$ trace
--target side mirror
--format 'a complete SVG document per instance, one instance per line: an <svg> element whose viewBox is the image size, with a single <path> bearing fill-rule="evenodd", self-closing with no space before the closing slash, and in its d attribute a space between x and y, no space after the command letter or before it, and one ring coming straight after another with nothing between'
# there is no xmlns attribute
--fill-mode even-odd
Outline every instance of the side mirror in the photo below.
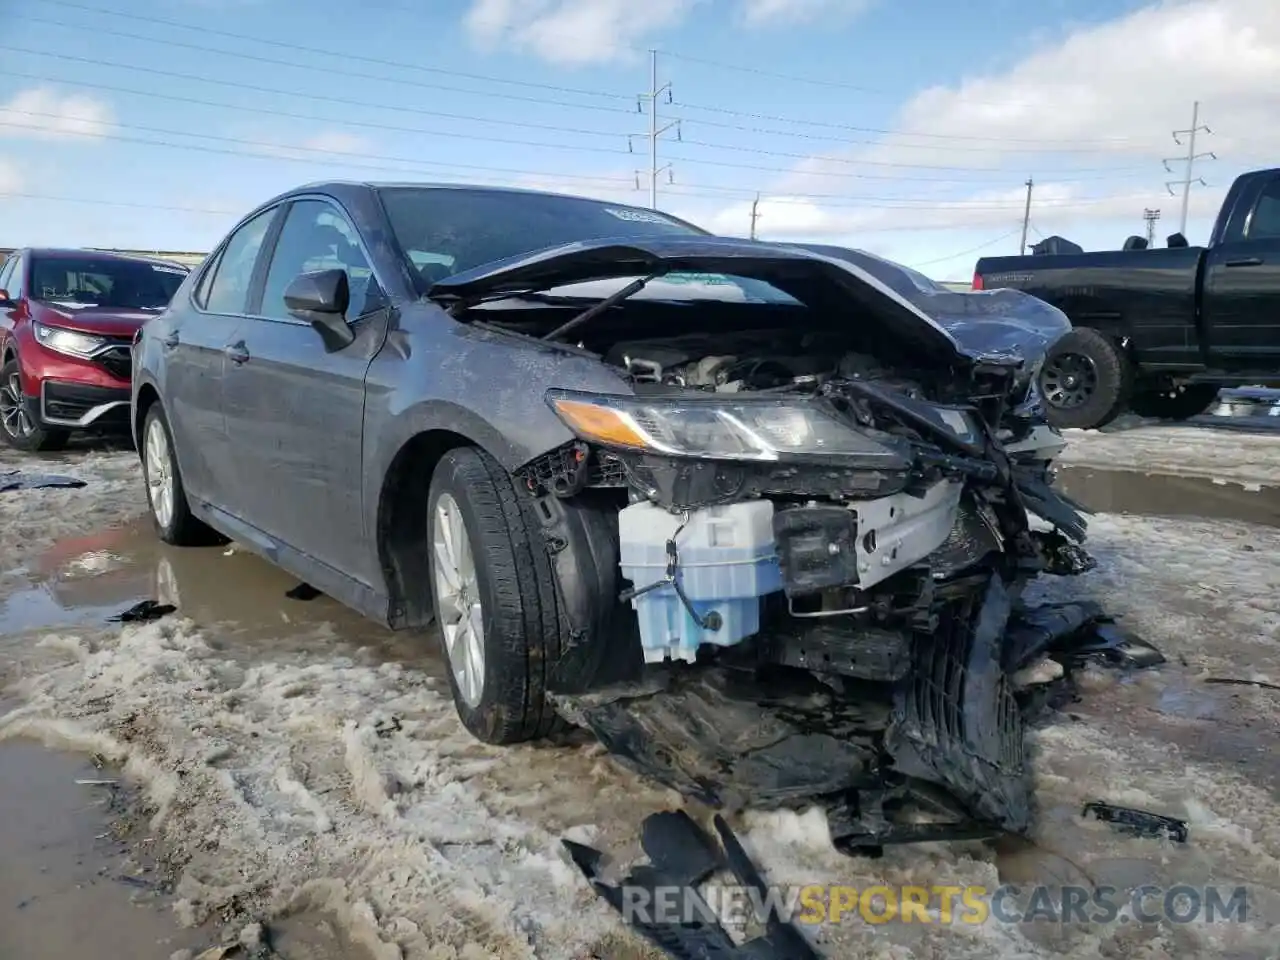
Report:
<svg viewBox="0 0 1280 960"><path fill-rule="evenodd" d="M300 319L307 321L320 336L328 352L335 352L349 346L355 339L355 334L344 318L350 301L349 279L345 270L330 269L300 275L291 282L284 292L285 304L290 313Z"/></svg>
<svg viewBox="0 0 1280 960"><path fill-rule="evenodd" d="M0 289L0 308L10 308L14 306L14 303L8 291L4 289Z"/></svg>

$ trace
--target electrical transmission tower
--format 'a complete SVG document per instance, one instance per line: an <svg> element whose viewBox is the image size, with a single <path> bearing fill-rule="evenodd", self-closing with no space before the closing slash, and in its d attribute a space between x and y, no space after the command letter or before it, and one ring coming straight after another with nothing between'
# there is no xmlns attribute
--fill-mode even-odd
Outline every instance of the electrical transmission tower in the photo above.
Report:
<svg viewBox="0 0 1280 960"><path fill-rule="evenodd" d="M634 137L643 136L649 141L649 169L645 174L649 182L650 194L650 208L657 209L657 184L659 174L665 170L668 174L668 182L673 182L672 164L658 165L658 143L664 133L673 128L676 130L676 140L680 139L680 119L673 120L660 127L658 121L657 104L659 96L665 92L667 96L667 103L672 103L672 88L669 82L658 87L657 53L656 49L650 49L651 81L649 91L639 94L637 100L638 111L642 113L645 101L649 102L649 130L647 134L635 134L628 137L628 149L634 152L632 144ZM637 170L637 188L640 174Z"/></svg>
<svg viewBox="0 0 1280 960"><path fill-rule="evenodd" d="M750 215L750 237L752 240L757 239L757 222L760 217L758 210L760 196L758 192L752 203Z"/></svg>
<svg viewBox="0 0 1280 960"><path fill-rule="evenodd" d="M1185 235L1188 210L1190 188L1193 183L1206 184L1203 178L1193 176L1195 160L1207 158L1218 159L1212 151L1197 154L1195 150L1197 133L1201 131L1212 135L1211 129L1207 126L1199 123L1199 104L1197 100L1193 105L1192 121L1190 129L1173 131L1173 138L1178 145L1182 145L1181 136L1188 136L1188 150L1185 157L1165 158L1164 164L1166 171L1172 172L1169 163L1179 160L1185 161L1184 179L1166 182L1166 187L1171 196L1177 196L1172 187L1181 185L1182 189L1181 211L1179 232Z"/></svg>
<svg viewBox="0 0 1280 960"><path fill-rule="evenodd" d="M1033 178L1029 178L1025 181L1026 191L1026 197L1022 224L1019 254L1025 256L1026 250L1027 233L1030 221L1030 213L1033 185Z"/></svg>
<svg viewBox="0 0 1280 960"><path fill-rule="evenodd" d="M1161 218L1161 211L1158 209L1144 209L1143 218L1146 222L1146 233L1149 248L1154 244L1155 232L1155 222Z"/></svg>

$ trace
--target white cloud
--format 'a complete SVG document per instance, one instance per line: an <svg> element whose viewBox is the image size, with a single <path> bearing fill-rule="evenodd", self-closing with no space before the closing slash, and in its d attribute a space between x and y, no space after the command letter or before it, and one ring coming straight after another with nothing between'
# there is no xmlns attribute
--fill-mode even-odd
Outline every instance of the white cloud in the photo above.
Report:
<svg viewBox="0 0 1280 960"><path fill-rule="evenodd" d="M97 139L111 132L114 114L109 103L92 97L73 94L61 96L53 88L38 87L20 91L0 106L0 137L31 139Z"/></svg>
<svg viewBox="0 0 1280 960"><path fill-rule="evenodd" d="M570 65L606 62L635 54L632 44L639 38L680 22L696 0L541 0L474 0L465 18L465 25L474 40L487 47L503 44L532 53L549 61Z"/></svg>
<svg viewBox="0 0 1280 960"><path fill-rule="evenodd" d="M24 181L17 165L13 162L0 157L0 194L17 192L23 189Z"/></svg>
<svg viewBox="0 0 1280 960"><path fill-rule="evenodd" d="M580 65L632 58L640 52L640 42L656 33L679 25L698 5L713 0L473 0L463 22L474 41L487 48L504 45L533 54L554 63ZM846 19L867 9L875 0L715 0L718 4L737 6L737 22L750 27L773 26L783 23L809 23L819 20Z"/></svg>
<svg viewBox="0 0 1280 960"><path fill-rule="evenodd" d="M754 27L765 26L774 26L780 23L808 23L821 19L826 23L838 18L844 20L865 12L875 0L741 0L741 16L746 25Z"/></svg>
<svg viewBox="0 0 1280 960"><path fill-rule="evenodd" d="M900 110L893 134L877 146L827 149L776 180L762 200L760 228L764 236L816 236L858 243L874 231L935 231L973 228L993 237L1020 224L1026 176L1034 176L1031 241L1040 233L1060 233L1094 248L1117 248L1127 234L1142 232L1143 207L1161 208L1158 238L1177 230L1180 198L1168 194L1164 182L1182 177L1180 163L1167 173L1160 161L1186 151L1172 140L1170 131L1190 125L1192 101L1201 101L1201 121L1213 129L1196 146L1219 156L1196 165L1211 187L1193 186L1188 232L1192 242L1202 242L1230 180L1242 170L1275 164L1280 150L1274 91L1280 88L1280 4L1272 0L1166 0L1105 23L1079 28L1031 51L1009 68L972 77L955 87L926 89ZM715 223L747 224L748 200L722 208ZM856 139L859 134L805 129L809 132ZM851 173L902 179L852 180ZM963 183L924 183L923 179L968 181ZM819 194L845 197L829 201L812 198ZM974 168L968 172L930 168ZM688 136L696 118L686 119Z"/></svg>

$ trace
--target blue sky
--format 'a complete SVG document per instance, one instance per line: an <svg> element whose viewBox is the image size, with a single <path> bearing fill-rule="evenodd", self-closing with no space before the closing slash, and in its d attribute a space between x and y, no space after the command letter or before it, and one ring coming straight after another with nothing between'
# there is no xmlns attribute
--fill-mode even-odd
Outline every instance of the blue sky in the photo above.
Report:
<svg viewBox="0 0 1280 960"><path fill-rule="evenodd" d="M323 178L459 180L529 185L647 204L647 183L634 183L648 156L642 116L634 96L649 85L648 47L659 48L659 83L671 83L673 103L659 102L660 122L681 121L662 141L659 205L718 231L746 235L752 198L760 192L760 236L846 243L893 257L943 279L968 278L977 255L1017 252L1026 177L1034 177L1030 241L1058 232L1093 248L1112 247L1141 229L1144 206L1162 209L1159 238L1177 229L1178 208L1161 161L1180 152L1169 131L1189 126L1192 100L1203 100L1203 147L1220 155L1199 165L1188 231L1193 243L1203 239L1223 190L1240 170L1278 162L1274 91L1280 88L1280 5L1270 0L1189 0L1153 4L1127 0L970 0L966 5L933 0L437 0L431 3L256 0L0 0L0 245L53 243L206 250L241 211L290 185Z"/></svg>

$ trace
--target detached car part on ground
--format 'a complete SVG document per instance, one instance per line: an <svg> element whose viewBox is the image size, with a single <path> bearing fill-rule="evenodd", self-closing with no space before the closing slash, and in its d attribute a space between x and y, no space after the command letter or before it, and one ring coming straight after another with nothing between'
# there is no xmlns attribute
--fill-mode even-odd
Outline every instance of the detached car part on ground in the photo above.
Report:
<svg viewBox="0 0 1280 960"><path fill-rule="evenodd" d="M439 621L459 716L474 736L498 744L547 735L563 716L590 728L615 755L687 794L724 807L826 804L847 847L1027 827L1030 814L1020 715L1008 675L1097 616L1086 609L1025 610L1020 591L1036 575L1080 571L1085 525L1075 507L1050 489L1047 470L1062 441L1042 420L1033 380L1045 351L1069 326L1061 312L1017 291L957 295L882 260L842 248L787 246L720 238L657 212L529 191L327 183L281 195L245 218L141 334L135 353L133 418L156 528L169 543L203 543L216 530L367 615L399 629ZM936 811L934 826L906 823L899 815L909 803Z"/></svg>

